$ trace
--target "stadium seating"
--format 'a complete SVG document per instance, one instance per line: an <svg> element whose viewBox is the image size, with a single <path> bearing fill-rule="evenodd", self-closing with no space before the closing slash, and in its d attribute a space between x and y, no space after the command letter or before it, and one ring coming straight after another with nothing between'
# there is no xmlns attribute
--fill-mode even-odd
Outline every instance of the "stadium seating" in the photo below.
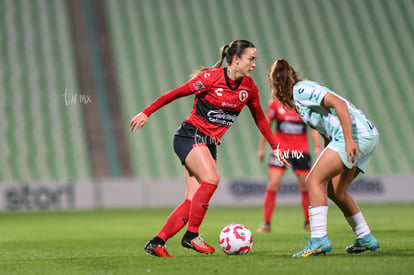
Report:
<svg viewBox="0 0 414 275"><path fill-rule="evenodd" d="M311 1L259 0L198 1L184 0L118 1L106 0L105 5L108 15L110 35L127 137L136 177L146 179L181 178L184 172L172 149L172 136L182 120L190 113L193 97L180 99L154 114L147 125L138 133L130 134L128 126L131 118L161 94L187 81L190 74L200 66L211 66L218 60L220 46L235 39L248 39L256 45L258 52L257 67L252 75L260 90L263 109L270 98L270 90L266 81L267 70L276 58L284 57L300 71L302 76L324 84L350 100L372 119L381 133L380 144L368 169L368 175L405 175L413 173L414 152L411 145L414 138L412 76L414 69L414 18L414 2L409 0L389 1L385 0ZM0 0L0 115L3 120L0 124L0 182L51 181L79 180L91 177L80 99L73 48L66 2L44 0L24 1ZM246 108L224 138L218 152L218 165L222 177L266 177L266 165L257 160L259 132Z"/></svg>
<svg viewBox="0 0 414 275"><path fill-rule="evenodd" d="M64 1L44 1L0 1L1 62L0 67L0 113L2 120L0 124L0 146L1 150L0 159L0 182L6 182L49 181L54 182L89 178L90 174L87 149L84 134L81 107L79 103L81 91L78 89L70 30L68 24L68 14Z"/></svg>
<svg viewBox="0 0 414 275"><path fill-rule="evenodd" d="M414 137L413 110L410 106L414 99L411 89L410 73L413 69L413 19L414 5L412 1L248 1L125 1L118 3L107 1L118 68L126 117L137 112L163 93L187 80L187 75L201 65L212 66L219 57L219 46L234 39L244 38L254 42L258 50L257 67L253 76L261 91L262 104L265 109L271 95L265 78L269 67L276 58L285 57L300 71L303 77L313 79L327 86L348 98L364 111L375 123L381 134L380 144L367 174L412 174L413 150L408 150ZM171 140L174 130L191 109L191 100L179 100L154 115L146 129L130 138L137 175L147 177L174 177L183 175L171 148ZM265 165L259 163L256 156L259 133L246 109L225 136L219 150L219 166L224 177L259 177L265 174Z"/></svg>

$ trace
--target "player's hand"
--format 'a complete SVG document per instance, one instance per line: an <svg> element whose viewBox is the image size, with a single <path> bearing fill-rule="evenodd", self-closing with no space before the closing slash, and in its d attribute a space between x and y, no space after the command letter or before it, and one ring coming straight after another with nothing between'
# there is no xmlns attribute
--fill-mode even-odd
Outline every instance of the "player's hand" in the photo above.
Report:
<svg viewBox="0 0 414 275"><path fill-rule="evenodd" d="M355 163L355 155L357 155L359 159L360 158L360 154L356 144L354 140L352 139L346 139L345 142L345 148L347 156L349 162L354 163Z"/></svg>
<svg viewBox="0 0 414 275"><path fill-rule="evenodd" d="M132 118L130 124L130 131L134 132L138 129L137 128L141 129L146 123L148 120L148 116L141 112Z"/></svg>
<svg viewBox="0 0 414 275"><path fill-rule="evenodd" d="M263 148L259 148L258 153L258 157L261 162L263 161L265 153Z"/></svg>
<svg viewBox="0 0 414 275"><path fill-rule="evenodd" d="M279 149L275 149L277 150L273 150L273 153L279 161L283 163L286 169L289 169L290 167L290 165L288 161L284 158L283 151Z"/></svg>

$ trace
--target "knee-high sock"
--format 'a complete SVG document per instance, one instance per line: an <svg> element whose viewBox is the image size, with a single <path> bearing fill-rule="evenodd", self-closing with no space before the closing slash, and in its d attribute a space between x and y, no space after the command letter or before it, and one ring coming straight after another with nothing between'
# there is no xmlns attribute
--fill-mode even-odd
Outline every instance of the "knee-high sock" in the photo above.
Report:
<svg viewBox="0 0 414 275"><path fill-rule="evenodd" d="M311 228L311 238L319 238L323 237L327 235L327 222L328 206L319 206L315 207L309 207L310 226Z"/></svg>
<svg viewBox="0 0 414 275"><path fill-rule="evenodd" d="M191 205L188 226L187 230L194 233L198 233L199 228L204 218L209 205L209 202L214 193L217 188L217 185L206 182L201 182L200 186L195 193L192 200Z"/></svg>
<svg viewBox="0 0 414 275"><path fill-rule="evenodd" d="M266 191L264 197L263 214L264 222L265 224L269 224L271 222L272 216L276 202L276 197L277 191L269 190L271 189L266 189Z"/></svg>
<svg viewBox="0 0 414 275"><path fill-rule="evenodd" d="M307 191L302 191L301 194L301 201L304 217L306 219L304 220L309 222L309 214L308 210L309 206L309 195Z"/></svg>
<svg viewBox="0 0 414 275"><path fill-rule="evenodd" d="M187 199L185 199L181 204L177 206L175 210L171 213L166 222L160 231L157 235L157 236L165 241L172 237L176 234L187 224L189 217L190 209L191 205L191 201Z"/></svg>
<svg viewBox="0 0 414 275"><path fill-rule="evenodd" d="M361 238L367 235L371 232L369 227L362 213L360 212L359 212L353 216L347 217L345 217L348 223L351 227L357 238Z"/></svg>

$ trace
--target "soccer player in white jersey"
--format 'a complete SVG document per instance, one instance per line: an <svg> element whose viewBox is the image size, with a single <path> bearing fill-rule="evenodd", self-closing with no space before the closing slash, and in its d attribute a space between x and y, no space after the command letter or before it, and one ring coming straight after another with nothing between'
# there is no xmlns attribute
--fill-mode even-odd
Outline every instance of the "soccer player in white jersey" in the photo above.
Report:
<svg viewBox="0 0 414 275"><path fill-rule="evenodd" d="M292 66L284 59L279 59L271 67L268 77L272 90L272 95L288 107L295 108L304 122L319 132L325 140L325 148L313 166L306 179L306 184L308 188L310 205L309 210L311 233L311 238L304 249L293 255L293 257L304 257L323 254L332 250L332 245L327 236L327 214L328 210L327 197L331 199L341 210L356 236L354 243L344 249L349 253L360 253L368 250L373 251L379 249L379 244L371 232L369 227L356 202L347 191L348 187L360 172L365 172L367 166L378 143L379 135L373 123L358 109L348 101L327 88L315 82L300 79L298 74Z"/></svg>

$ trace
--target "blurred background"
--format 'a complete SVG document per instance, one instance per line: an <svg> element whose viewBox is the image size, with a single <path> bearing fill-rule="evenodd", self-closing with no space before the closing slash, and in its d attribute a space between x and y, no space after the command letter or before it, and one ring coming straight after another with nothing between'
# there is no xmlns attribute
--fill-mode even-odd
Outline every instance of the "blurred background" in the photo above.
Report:
<svg viewBox="0 0 414 275"><path fill-rule="evenodd" d="M236 39L245 39L254 43L258 52L257 66L252 76L259 87L262 105L265 110L272 94L265 78L274 59L285 58L306 78L317 81L347 98L363 111L375 123L381 135L379 145L365 175L365 191L381 189L383 193L401 191L391 201L414 201L413 176L414 152L412 142L414 138L414 94L412 80L414 69L414 0L225 0L31 0L0 0L0 174L0 210L62 208L149 206L153 202L149 193L178 188L177 196L183 196L183 169L172 148L172 136L182 120L188 116L192 108L193 96L180 99L154 113L145 127L134 134L129 132L129 120L163 93L187 81L190 74L200 66L212 66L220 58L220 47ZM252 202L259 202L267 178L267 165L258 160L257 151L260 134L249 111L245 110L224 137L218 149L218 167L225 185L230 183L230 192L234 191L234 182L248 183L254 194L254 184L261 186ZM293 172L288 172L286 179L294 180ZM367 201L375 201L380 195L376 194Z"/></svg>

